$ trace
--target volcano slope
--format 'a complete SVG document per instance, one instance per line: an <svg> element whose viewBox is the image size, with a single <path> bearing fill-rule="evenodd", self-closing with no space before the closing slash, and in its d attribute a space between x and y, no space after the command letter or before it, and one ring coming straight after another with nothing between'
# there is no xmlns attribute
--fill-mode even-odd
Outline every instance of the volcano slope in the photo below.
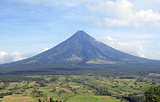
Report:
<svg viewBox="0 0 160 102"><path fill-rule="evenodd" d="M45 68L43 69L50 68L91 68L96 67L94 68L106 67L104 68L111 67L127 67L134 66L139 68L144 67L151 67L149 66L155 67L159 67L160 65L160 61L152 60L147 59L134 56L131 55L117 50L103 43L98 41L83 31L79 30L72 36L63 42L52 48L48 50L30 58L23 60L11 63L1 65L0 68L2 70L8 69L10 70L19 69L23 70Z"/></svg>

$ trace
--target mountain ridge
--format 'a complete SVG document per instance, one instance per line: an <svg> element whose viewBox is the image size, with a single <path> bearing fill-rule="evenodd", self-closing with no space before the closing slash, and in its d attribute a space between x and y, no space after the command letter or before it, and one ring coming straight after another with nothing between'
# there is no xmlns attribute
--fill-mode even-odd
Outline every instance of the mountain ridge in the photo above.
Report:
<svg viewBox="0 0 160 102"><path fill-rule="evenodd" d="M51 49L44 52L33 57L31 58L35 60L29 61L34 63L39 60L44 61L42 60L50 61L50 63L53 63L53 61L57 63L59 62L62 63L66 62L67 63L72 62L74 63L78 61L80 63L90 63L94 64L95 61L95 64L105 64L120 63L128 61L126 60L133 62L134 60L135 59L140 61L143 62L142 60L143 58L136 57L117 50L109 46L102 43L103 42L95 41L97 40L86 33L82 30L79 30L72 36L63 42L52 48ZM99 61L96 61L97 60ZM62 61L64 62L61 62Z"/></svg>
<svg viewBox="0 0 160 102"><path fill-rule="evenodd" d="M30 67L34 66L35 67L45 67L49 65L50 65L50 67L56 67L62 66L63 68L66 64L66 66L79 65L92 65L90 64L97 65L104 65L111 64L109 65L120 64L139 64L156 62L158 61L151 60L144 58L142 58L125 53L117 50L103 43L98 41L94 38L89 35L82 30L79 30L73 35L69 38L56 46L46 51L34 56L30 58L15 62L7 64L5 64L5 68L7 66L13 67L12 66L18 65L20 67L25 65ZM4 65L0 66L1 67Z"/></svg>

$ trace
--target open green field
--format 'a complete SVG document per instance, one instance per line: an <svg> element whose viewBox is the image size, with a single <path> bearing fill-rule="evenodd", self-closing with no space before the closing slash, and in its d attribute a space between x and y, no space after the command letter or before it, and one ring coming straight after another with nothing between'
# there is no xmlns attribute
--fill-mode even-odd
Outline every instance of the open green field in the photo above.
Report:
<svg viewBox="0 0 160 102"><path fill-rule="evenodd" d="M38 102L38 99L41 99L43 101L47 101L51 97L55 100L60 100L64 102L119 102L124 101L124 102L132 97L137 98L143 99L143 94L145 90L148 86L155 85L159 85L160 79L155 77L159 77L159 74L157 74L149 73L149 74L145 76L132 75L114 76L107 77L109 76L93 75L89 75L91 74L85 75L6 75L8 76L2 75L0 77L0 102Z"/></svg>
<svg viewBox="0 0 160 102"><path fill-rule="evenodd" d="M67 102L122 102L118 99L116 99L112 97L108 96L73 96L75 97L71 97L70 100L69 98Z"/></svg>

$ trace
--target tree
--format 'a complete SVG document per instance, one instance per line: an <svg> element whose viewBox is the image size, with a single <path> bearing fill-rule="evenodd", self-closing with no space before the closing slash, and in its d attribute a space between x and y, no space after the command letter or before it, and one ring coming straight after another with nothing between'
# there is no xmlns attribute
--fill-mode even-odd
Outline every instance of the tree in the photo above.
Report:
<svg viewBox="0 0 160 102"><path fill-rule="evenodd" d="M160 102L160 85L158 86L152 86L148 88L145 92L145 102Z"/></svg>
<svg viewBox="0 0 160 102"><path fill-rule="evenodd" d="M52 97L50 97L49 102L55 102Z"/></svg>
<svg viewBox="0 0 160 102"><path fill-rule="evenodd" d="M38 102L42 102L40 98L39 97Z"/></svg>

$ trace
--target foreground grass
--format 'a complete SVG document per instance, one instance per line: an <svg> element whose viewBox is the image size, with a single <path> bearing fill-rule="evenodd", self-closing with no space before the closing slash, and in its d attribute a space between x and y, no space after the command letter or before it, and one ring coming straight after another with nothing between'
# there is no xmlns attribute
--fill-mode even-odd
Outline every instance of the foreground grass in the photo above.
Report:
<svg viewBox="0 0 160 102"><path fill-rule="evenodd" d="M120 100L112 97L106 96L76 96L72 97L65 102L122 102Z"/></svg>
<svg viewBox="0 0 160 102"><path fill-rule="evenodd" d="M2 99L0 100L3 102L33 102L33 101L32 97L27 96L13 95L11 96L6 96ZM36 100L36 102L37 102L37 101Z"/></svg>

